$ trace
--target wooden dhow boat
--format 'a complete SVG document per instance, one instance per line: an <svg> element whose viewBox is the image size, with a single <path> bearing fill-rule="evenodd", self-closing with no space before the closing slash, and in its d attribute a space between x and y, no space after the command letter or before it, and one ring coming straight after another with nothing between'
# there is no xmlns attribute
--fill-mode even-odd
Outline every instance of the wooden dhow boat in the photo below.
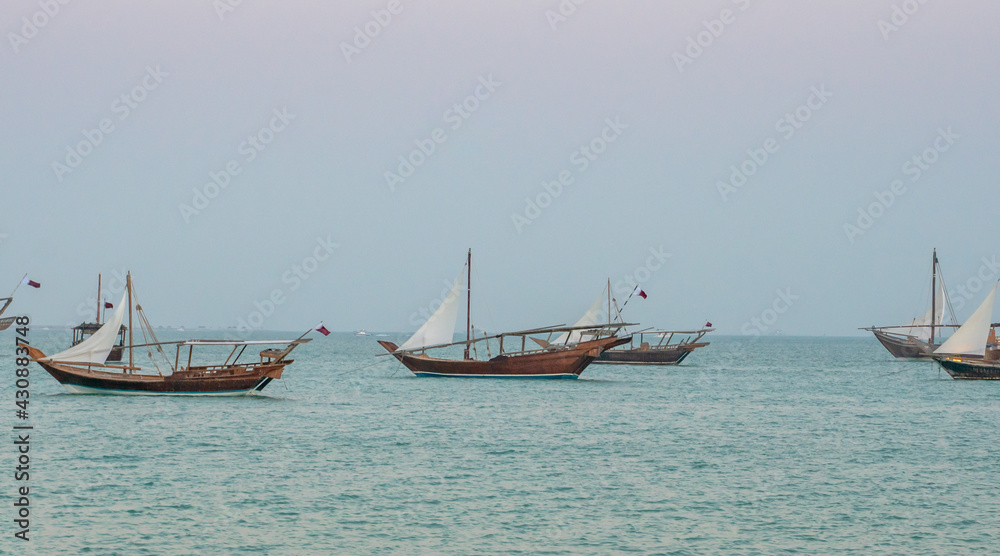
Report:
<svg viewBox="0 0 1000 556"><path fill-rule="evenodd" d="M126 287L121 300L111 317L95 332L80 343L52 356L47 356L35 346L28 347L29 356L51 375L71 393L90 394L185 395L238 396L257 394L273 380L281 378L282 370L294 361L287 358L294 348L309 341L302 336L295 340L238 341L220 340L195 340L159 342L135 296L130 272L126 278ZM113 348L127 308L128 314L128 365L107 364L107 359ZM194 348L208 346L233 347L229 354L221 364L207 365L194 363ZM153 341L135 344L133 339L133 300L144 337ZM281 347L260 350L259 360L239 361L248 346L254 349L268 345ZM135 365L135 351L140 348L146 353L153 368L144 368ZM165 353L163 347L176 345L176 354L172 360Z"/></svg>
<svg viewBox="0 0 1000 556"><path fill-rule="evenodd" d="M996 284L982 304L956 332L930 355L952 378L967 380L1000 380L1000 348L997 344L996 329L1000 324L991 322L997 290Z"/></svg>
<svg viewBox="0 0 1000 556"><path fill-rule="evenodd" d="M0 309L0 331L5 330L11 326L15 321L17 317L2 317L3 314L7 309L13 301L13 297L8 297L4 298L0 298L0 301L4 302L3 306Z"/></svg>
<svg viewBox="0 0 1000 556"><path fill-rule="evenodd" d="M714 328L705 327L698 330L686 331L658 330L652 329L636 331L632 335L632 340L627 344L605 351L595 364L660 365L679 365L696 349L708 346L711 342L700 342L699 340L708 333L714 331ZM676 336L679 341L673 341Z"/></svg>
<svg viewBox="0 0 1000 556"><path fill-rule="evenodd" d="M608 327L592 326L576 327L554 326L473 338L470 305L471 297L471 249L463 272L455 281L442 304L420 328L416 333L400 346L390 341L377 342L415 375L423 377L575 379L607 349L628 342L629 338L619 338L615 333L622 325ZM457 319L463 276L468 275L466 341L452 342ZM609 328L598 337L589 340L554 342L550 341L558 333ZM461 358L436 357L427 353L432 350L455 353L461 347ZM491 352L490 340L497 344L496 353ZM528 338L536 345L529 349ZM485 359L480 351L485 351Z"/></svg>
<svg viewBox="0 0 1000 556"><path fill-rule="evenodd" d="M5 311L6 311L13 301L13 295L22 284L27 284L37 288L39 284L27 278L27 274L26 274L8 297L0 298L0 302L4 302L0 310L0 331L6 330L8 328L14 323L17 317L2 317Z"/></svg>
<svg viewBox="0 0 1000 556"><path fill-rule="evenodd" d="M932 259L931 306L923 316L915 318L908 325L886 326L873 326L859 329L872 332L876 338L894 357L904 359L918 359L933 352L939 347L940 333L946 328L958 328L957 321L946 289L935 248ZM950 324L945 324L946 311L950 317Z"/></svg>
<svg viewBox="0 0 1000 556"><path fill-rule="evenodd" d="M100 329L103 321L102 316L102 309L113 308L111 304L102 300L101 283L101 276L99 273L98 280L98 284L97 307L96 318L94 322L84 322L72 328L73 334L72 346L77 345L92 335ZM126 328L125 325L121 325L117 336L117 340L113 346L106 360L109 362L121 362L124 349Z"/></svg>
<svg viewBox="0 0 1000 556"><path fill-rule="evenodd" d="M606 349L594 363L599 364L661 365L678 365L696 349L708 346L709 342L699 341L707 334L715 330L710 323L698 330L668 330L646 329L633 332L629 341L612 349ZM635 293L640 290L639 286L635 287L620 309L611 294L610 279L605 289L588 310L573 326L597 325L606 293L608 321L609 327L614 322L624 322L621 313ZM570 341L589 335L586 330L568 333Z"/></svg>

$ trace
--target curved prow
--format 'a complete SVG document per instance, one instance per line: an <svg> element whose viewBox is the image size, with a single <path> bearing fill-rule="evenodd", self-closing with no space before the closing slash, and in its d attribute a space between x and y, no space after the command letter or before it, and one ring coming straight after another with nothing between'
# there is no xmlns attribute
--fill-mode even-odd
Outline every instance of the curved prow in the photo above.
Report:
<svg viewBox="0 0 1000 556"><path fill-rule="evenodd" d="M626 337L619 337L614 341L602 346L602 351L615 347L629 343L633 340L631 335Z"/></svg>
<svg viewBox="0 0 1000 556"><path fill-rule="evenodd" d="M384 348L390 353L393 353L398 350L398 346L394 343L389 341L385 341L379 340L378 343L380 345Z"/></svg>
<svg viewBox="0 0 1000 556"><path fill-rule="evenodd" d="M602 340L600 344L589 350L586 354L588 357L597 358L603 353L611 348L631 342L632 338L633 337L629 336L624 338L609 337Z"/></svg>
<svg viewBox="0 0 1000 556"><path fill-rule="evenodd" d="M37 348L30 346L23 346L28 350L28 354L30 358L36 362L46 357L42 351Z"/></svg>

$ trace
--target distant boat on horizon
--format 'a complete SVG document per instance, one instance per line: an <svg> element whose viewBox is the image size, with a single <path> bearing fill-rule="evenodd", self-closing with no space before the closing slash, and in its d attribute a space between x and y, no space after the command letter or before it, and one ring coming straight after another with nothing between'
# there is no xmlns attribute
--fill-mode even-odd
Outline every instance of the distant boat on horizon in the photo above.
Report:
<svg viewBox="0 0 1000 556"><path fill-rule="evenodd" d="M360 330L354 334L357 336L368 336L369 334L364 330Z"/></svg>
<svg viewBox="0 0 1000 556"><path fill-rule="evenodd" d="M941 272L940 265L934 248L932 255L931 306L923 316L915 318L908 325L886 326L873 326L858 329L872 332L876 338L894 357L902 359L918 359L933 352L939 347L939 332L945 328L958 328L957 322ZM944 323L946 309L950 312L952 325Z"/></svg>
<svg viewBox="0 0 1000 556"><path fill-rule="evenodd" d="M476 338L472 337L471 308L471 248L463 272L455 281L445 300L429 319L401 346L380 339L378 343L417 377L519 378L554 379L577 379L586 368L607 349L628 342L631 338L620 338L610 332L606 337L576 342L566 341L560 344L550 342L554 334L573 332L582 328L556 326L504 333ZM467 332L465 341L453 342L458 313L462 281L467 274ZM447 359L428 355L426 351L446 348L452 346L464 346L462 359ZM496 355L492 355L489 340L495 340L498 344ZM529 349L526 343L529 338L540 348ZM486 359L477 359L481 347L486 353ZM595 329L592 325L582 329ZM614 331L623 326L613 326Z"/></svg>

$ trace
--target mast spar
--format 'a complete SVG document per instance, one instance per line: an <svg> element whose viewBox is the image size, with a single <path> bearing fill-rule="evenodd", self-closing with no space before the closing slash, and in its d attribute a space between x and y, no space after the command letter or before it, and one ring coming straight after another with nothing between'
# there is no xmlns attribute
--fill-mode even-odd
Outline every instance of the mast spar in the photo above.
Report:
<svg viewBox="0 0 1000 556"><path fill-rule="evenodd" d="M932 297L931 309L930 330L930 342L933 346L935 339L936 305L936 272L938 263L936 255L936 248L934 248L932 258L932 291L931 289Z"/></svg>
<svg viewBox="0 0 1000 556"><path fill-rule="evenodd" d="M99 274L98 286L97 307L97 312L96 321L99 325L101 322L101 304L102 306L101 299L101 274Z"/></svg>
<svg viewBox="0 0 1000 556"><path fill-rule="evenodd" d="M127 282L126 286L128 291L128 313L129 323L128 327L129 335L129 373L134 366L133 332L132 311L132 284L130 270L127 274Z"/></svg>
<svg viewBox="0 0 1000 556"><path fill-rule="evenodd" d="M467 283L467 333L466 344L464 352L464 357L467 361L470 358L469 355L471 335L471 248L469 248L467 258L467 268L468 272Z"/></svg>
<svg viewBox="0 0 1000 556"><path fill-rule="evenodd" d="M22 278L22 280L16 285L14 289L8 297L13 298L14 292L15 294L20 285L24 282L28 275L27 276L27 272Z"/></svg>
<svg viewBox="0 0 1000 556"><path fill-rule="evenodd" d="M611 294L610 279L609 277L607 283L608 305L608 324L611 325L612 323Z"/></svg>

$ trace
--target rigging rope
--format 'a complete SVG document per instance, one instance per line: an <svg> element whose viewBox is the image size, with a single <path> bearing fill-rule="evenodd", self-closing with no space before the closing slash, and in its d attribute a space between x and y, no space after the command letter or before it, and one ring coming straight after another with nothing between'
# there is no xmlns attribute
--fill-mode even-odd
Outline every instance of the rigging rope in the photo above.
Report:
<svg viewBox="0 0 1000 556"><path fill-rule="evenodd" d="M487 317L491 326L494 328L494 332L497 333L497 326L496 321L493 316L489 302L489 295L479 295L478 298L482 299L482 302L486 309ZM484 283L478 272L478 266L472 270L476 277L477 283L482 284ZM484 336L489 336L484 329ZM487 338L487 351L488 349L488 344L489 340ZM481 289L489 290L489 288L483 288Z"/></svg>
<svg viewBox="0 0 1000 556"><path fill-rule="evenodd" d="M941 268L938 262L938 276L941 282L942 289L945 293L945 299L953 324L957 324L958 320L951 302ZM942 315L942 325L944 320Z"/></svg>
<svg viewBox="0 0 1000 556"><path fill-rule="evenodd" d="M140 325L140 331L146 344L154 344L157 351L163 358L167 366L173 369L173 365L169 361L161 346L157 337L142 308L133 284L132 289L132 294L139 319ZM158 374L162 377L162 372L148 345L147 347L147 355L150 360L156 369ZM148 341L151 337L152 342Z"/></svg>
<svg viewBox="0 0 1000 556"><path fill-rule="evenodd" d="M399 361L394 358L386 358L388 359L383 359L369 365L343 371L336 373L334 373L330 376L338 376L349 373L367 369L383 363L388 360L394 360Z"/></svg>

